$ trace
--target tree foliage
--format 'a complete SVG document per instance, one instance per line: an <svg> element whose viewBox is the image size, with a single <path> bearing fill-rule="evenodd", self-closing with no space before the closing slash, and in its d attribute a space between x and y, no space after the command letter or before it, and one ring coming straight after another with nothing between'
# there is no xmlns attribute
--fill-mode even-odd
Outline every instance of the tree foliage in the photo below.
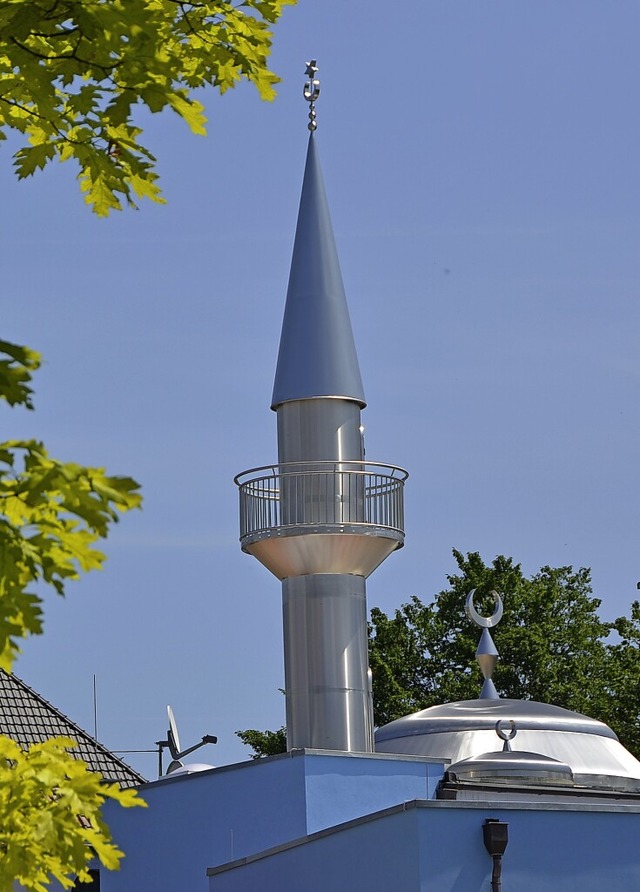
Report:
<svg viewBox="0 0 640 892"><path fill-rule="evenodd" d="M287 747L286 734L286 728L282 727L274 732L269 730L263 731L252 729L241 731L237 731L236 734L244 744L250 747L253 751L251 758L254 759L275 755L286 751Z"/></svg>
<svg viewBox="0 0 640 892"><path fill-rule="evenodd" d="M13 892L16 880L23 888L43 892L47 891L53 878L66 889L74 887L74 874L82 881L89 881L88 865L96 858L108 869L117 869L123 854L113 843L100 813L101 805L110 798L126 807L145 804L133 790L121 790L117 784L103 784L100 775L89 770L85 763L72 757L67 751L77 745L72 739L56 738L32 746L25 752L12 740L0 736L0 892Z"/></svg>
<svg viewBox="0 0 640 892"><path fill-rule="evenodd" d="M102 470L54 460L39 441L13 441L0 442L0 666L9 672L22 638L42 631L42 598L38 586L44 582L63 596L67 581L78 578L81 572L100 567L105 556L94 545L107 536L110 524L118 520L118 514L141 504L136 482L126 477L110 477ZM117 867L122 854L112 842L98 810L106 799L113 799L125 806L145 804L132 792L103 784L100 776L68 752L76 743L58 737L23 751L14 741L0 735L0 892L11 892L16 881L29 890L46 890L53 877L65 888L73 887L72 875L88 880L88 864L97 856L108 869ZM31 376L41 363L37 352L0 340L0 401L32 410Z"/></svg>
<svg viewBox="0 0 640 892"><path fill-rule="evenodd" d="M474 658L480 630L466 618L464 607L468 593L475 588L477 605L492 613L491 590L500 592L505 606L503 619L491 633L501 657L492 679L501 697L549 702L600 719L616 730L625 746L640 755L640 663L638 647L640 640L640 604L632 605L631 617L608 623L599 618L600 600L592 596L589 569L543 567L528 580L510 557L498 556L488 567L477 553L464 554L454 551L460 573L448 577L451 587L440 592L432 603L424 604L416 596L389 617L374 607L371 617L370 660L373 675L374 719L377 725L438 703L478 698L483 680Z"/></svg>
<svg viewBox="0 0 640 892"><path fill-rule="evenodd" d="M79 182L87 203L101 217L121 207L120 197L134 207L136 197L162 201L152 152L140 141L143 130L133 122L137 105L157 113L168 107L184 119L194 134L205 134L204 108L192 95L197 88L210 84L223 93L244 79L254 84L263 100L273 99L278 78L267 67L273 27L285 6L296 0L205 0L193 3L180 0L1 0L0 5L0 138L5 138L7 129L21 132L28 140L14 157L18 178L26 178L55 158L63 161L74 159L80 167Z"/></svg>

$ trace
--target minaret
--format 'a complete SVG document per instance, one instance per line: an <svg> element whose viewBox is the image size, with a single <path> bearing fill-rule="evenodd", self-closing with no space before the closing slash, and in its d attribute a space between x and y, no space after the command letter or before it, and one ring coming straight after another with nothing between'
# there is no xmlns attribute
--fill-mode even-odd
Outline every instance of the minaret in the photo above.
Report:
<svg viewBox="0 0 640 892"><path fill-rule="evenodd" d="M366 579L393 550L403 545L403 487L407 472L392 466L366 462L360 414L366 403L315 141L315 102L320 94L314 61L308 63L304 96L310 104L308 149L271 408L277 413L278 465L246 471L235 478L240 489L241 545L282 581L287 735L288 749L305 747L357 752L373 752L373 728L367 633Z"/></svg>

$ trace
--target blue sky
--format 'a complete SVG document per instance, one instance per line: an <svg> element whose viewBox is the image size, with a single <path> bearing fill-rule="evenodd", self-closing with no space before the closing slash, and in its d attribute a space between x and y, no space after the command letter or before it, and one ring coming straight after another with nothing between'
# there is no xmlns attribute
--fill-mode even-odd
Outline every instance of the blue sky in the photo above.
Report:
<svg viewBox="0 0 640 892"><path fill-rule="evenodd" d="M14 181L6 143L1 150L2 337L40 349L46 361L36 380L37 412L2 411L3 437L38 436L61 459L98 464L141 480L145 509L123 519L107 544L107 568L72 586L65 601L47 596L45 635L26 644L16 672L84 727L93 728L92 677L98 675L99 738L114 749L147 749L166 732L165 706L172 703L185 746L212 732L220 743L202 758L221 765L249 755L233 733L236 729L278 727L284 717L280 584L238 547L236 473L276 459L275 417L269 407L307 139L306 106L301 96L306 59L317 57L322 81L317 137L368 403L364 416L368 458L407 467L407 542L368 580L369 603L390 612L414 594L429 600L455 569L450 549L513 555L529 574L544 564L590 566L606 619L627 611L637 591L639 514L640 132L638 109L640 6L633 0L538 0L383 3L302 0L277 26L272 65L283 78L275 104L263 104L248 86L221 97L205 92L210 136L198 139L172 114L141 119L156 154L168 203L97 220L85 208L69 164L55 166L24 183ZM154 756L131 756L131 762L153 778Z"/></svg>

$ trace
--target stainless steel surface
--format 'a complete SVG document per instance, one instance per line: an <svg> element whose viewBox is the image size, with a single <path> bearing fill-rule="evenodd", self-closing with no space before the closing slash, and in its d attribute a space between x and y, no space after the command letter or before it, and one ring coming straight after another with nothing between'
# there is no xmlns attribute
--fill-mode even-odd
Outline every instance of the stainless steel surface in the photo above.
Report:
<svg viewBox="0 0 640 892"><path fill-rule="evenodd" d="M307 61L306 74L308 79L305 83L303 90L303 95L306 101L309 102L309 117L308 130L313 131L317 130L315 103L319 97L320 91L320 82L315 76L318 70L316 60Z"/></svg>
<svg viewBox="0 0 640 892"><path fill-rule="evenodd" d="M278 465L246 471L235 479L240 493L241 545L283 581L283 605L288 747L373 752L372 711L367 642L366 577L404 541L403 488L407 473L399 468L366 462L360 417L365 398L313 132L309 142L272 402L278 418ZM308 64L305 98L313 105L318 93L314 61Z"/></svg>
<svg viewBox="0 0 640 892"><path fill-rule="evenodd" d="M550 783L554 785L574 785L573 774L569 766L563 762L540 754L521 751L485 753L450 765L446 773L447 780L453 780L467 783L472 782L488 782L502 784L509 784L515 781L527 783Z"/></svg>
<svg viewBox="0 0 640 892"><path fill-rule="evenodd" d="M482 617L475 607L474 602L475 589L468 594L465 605L465 610L469 618L477 625L482 628L491 628L496 626L500 621L503 615L503 604L500 595L495 591L490 592L494 599L495 607L494 613L489 617Z"/></svg>
<svg viewBox="0 0 640 892"><path fill-rule="evenodd" d="M284 535L322 532L322 526L358 525L394 532L403 535L404 519L403 489L407 474L403 469L371 463L353 463L324 461L262 467L243 472L234 479L240 490L240 507L241 541L260 533L270 533ZM353 493L362 494L362 499L353 497ZM361 533L367 535L366 528Z"/></svg>
<svg viewBox="0 0 640 892"><path fill-rule="evenodd" d="M619 742L614 732L603 723L577 713L557 707L532 701L501 700L463 701L430 708L387 725L376 732L376 751L428 756L448 759L455 762L495 750L495 722L500 719L516 721L518 730L517 749L547 756L567 764L575 774L579 774L596 788L600 782L599 777L616 777L640 779L640 763Z"/></svg>
<svg viewBox="0 0 640 892"><path fill-rule="evenodd" d="M311 133L309 143L284 316L272 402L272 409L290 400L324 397L340 397L353 400L363 407L366 403L327 201L314 138Z"/></svg>
<svg viewBox="0 0 640 892"><path fill-rule="evenodd" d="M278 459L280 465L298 462L315 462L319 461L344 462L362 461L365 457L359 404L347 399L319 397L312 399L290 401L283 404L277 409Z"/></svg>
<svg viewBox="0 0 640 892"><path fill-rule="evenodd" d="M481 638L476 651L476 660L481 670L484 679L484 683L480 695L480 699L498 699L499 695L492 680L493 673L500 657L487 627L483 628Z"/></svg>
<svg viewBox="0 0 640 892"><path fill-rule="evenodd" d="M476 659L483 675L484 681L480 695L480 699L498 699L499 695L492 680L493 673L498 662L499 655L489 631L493 627L499 623L503 614L503 604L500 595L495 591L491 592L495 605L495 612L489 617L483 617L476 609L474 603L475 589L467 595L465 606L466 615L478 626L482 629L481 638L476 651Z"/></svg>
<svg viewBox="0 0 640 892"><path fill-rule="evenodd" d="M364 578L352 575L321 574L287 579L283 584L283 613L285 648L285 686L287 697L287 722L288 748L309 747L358 752L371 752L373 748L368 672L366 596Z"/></svg>
<svg viewBox="0 0 640 892"><path fill-rule="evenodd" d="M281 482L282 525L314 523L352 523L365 522L364 494L365 482L363 477L344 472L363 470L361 464L352 464L365 458L359 405L349 400L319 398L310 400L288 402L278 407L278 455L281 471L293 462L292 474L283 475ZM299 475L308 470L311 476L305 478Z"/></svg>
<svg viewBox="0 0 640 892"><path fill-rule="evenodd" d="M367 577L396 548L402 547L404 538L403 486L407 475L404 470L389 466L360 462L304 462L254 469L235 477L240 491L241 544L244 551L252 554L280 579L292 576L320 573L350 573Z"/></svg>
<svg viewBox="0 0 640 892"><path fill-rule="evenodd" d="M244 551L253 555L279 579L318 573L351 574L367 578L393 550L402 546L402 538L391 531L373 527L371 535L363 534L364 527L329 528L327 533L309 533L305 535L257 538L252 541L248 539L243 546Z"/></svg>
<svg viewBox="0 0 640 892"><path fill-rule="evenodd" d="M376 732L376 740L381 741L392 738L439 733L453 733L464 730L486 730L491 732L495 745L495 725L498 720L514 720L520 734L525 730L574 731L617 739L613 731L604 723L581 714L559 707L534 701L504 699L494 701L473 700L453 702L428 708L385 725ZM489 746L486 751L491 751L496 746Z"/></svg>
<svg viewBox="0 0 640 892"><path fill-rule="evenodd" d="M509 752L512 750L511 741L514 740L517 734L517 727L515 721L512 719L507 720L501 719L496 722L495 730L497 735L503 742L503 752ZM507 726L509 730L507 731Z"/></svg>

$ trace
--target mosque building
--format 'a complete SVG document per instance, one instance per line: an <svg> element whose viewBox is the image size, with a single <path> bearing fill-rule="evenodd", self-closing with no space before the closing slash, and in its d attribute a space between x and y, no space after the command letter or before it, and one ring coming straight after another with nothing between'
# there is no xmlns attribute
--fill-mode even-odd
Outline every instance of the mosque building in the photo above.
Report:
<svg viewBox="0 0 640 892"><path fill-rule="evenodd" d="M309 142L271 407L277 415L278 464L239 474L241 547L282 581L288 752L284 754L215 769L186 764L140 789L150 808L123 811L108 807L106 817L127 855L119 874L104 874L103 890L209 891L356 892L360 890L446 892L640 889L640 765L605 724L550 704L499 698L491 678L498 656L489 631L500 619L503 603L496 592L493 616L478 614L471 592L466 604L469 616L482 630L477 656L485 681L478 699L432 707L373 731L371 684L367 653L366 579L403 541L403 493L407 472L366 459L360 413L366 405L318 155L315 104L320 90L315 62L309 63L304 94L309 104Z"/></svg>
<svg viewBox="0 0 640 892"><path fill-rule="evenodd" d="M494 593L494 614L481 616L470 593L466 612L479 628L478 662L486 681L477 699L431 707L374 731L367 649L366 578L404 542L403 497L405 470L366 459L361 414L366 405L318 154L315 107L320 89L314 61L308 65L305 95L310 107L309 140L272 402L277 419L278 463L239 474L241 547L282 581L287 732L287 753L219 768L183 761L173 722L167 739L174 758L169 774L138 787L149 808L124 810L107 802L104 816L126 857L119 872L101 871L101 892L417 892L518 892L640 890L640 765L605 724L549 704L499 698L491 678L498 656L490 632L502 615L501 595Z"/></svg>

